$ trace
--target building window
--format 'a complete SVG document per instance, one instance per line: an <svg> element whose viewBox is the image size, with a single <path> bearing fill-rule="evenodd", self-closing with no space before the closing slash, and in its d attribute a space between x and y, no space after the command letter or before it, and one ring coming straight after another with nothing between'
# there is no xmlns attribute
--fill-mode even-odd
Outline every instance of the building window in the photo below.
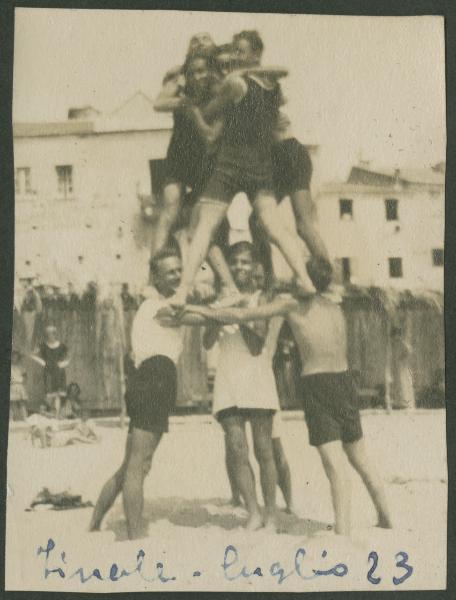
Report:
<svg viewBox="0 0 456 600"><path fill-rule="evenodd" d="M353 218L353 200L351 199L340 199L339 202L340 214L340 218L344 220L352 220Z"/></svg>
<svg viewBox="0 0 456 600"><path fill-rule="evenodd" d="M388 259L389 265L389 276L392 278L399 278L403 277L403 273L402 258L393 257Z"/></svg>
<svg viewBox="0 0 456 600"><path fill-rule="evenodd" d="M432 255L433 265L437 267L445 266L444 265L444 251L442 248L432 249Z"/></svg>
<svg viewBox="0 0 456 600"><path fill-rule="evenodd" d="M388 221L397 221L399 217L398 216L398 200L396 199L386 199L385 201L386 219Z"/></svg>
<svg viewBox="0 0 456 600"><path fill-rule="evenodd" d="M58 194L60 198L66 199L72 196L73 192L73 167L70 165L63 165L61 166L56 166L57 179L58 187Z"/></svg>
<svg viewBox="0 0 456 600"><path fill-rule="evenodd" d="M343 284L350 283L352 273L351 272L351 263L350 258L344 257L341 260L342 280Z"/></svg>
<svg viewBox="0 0 456 600"><path fill-rule="evenodd" d="M28 167L21 167L15 169L15 189L16 195L24 195L32 193L31 184L31 169Z"/></svg>

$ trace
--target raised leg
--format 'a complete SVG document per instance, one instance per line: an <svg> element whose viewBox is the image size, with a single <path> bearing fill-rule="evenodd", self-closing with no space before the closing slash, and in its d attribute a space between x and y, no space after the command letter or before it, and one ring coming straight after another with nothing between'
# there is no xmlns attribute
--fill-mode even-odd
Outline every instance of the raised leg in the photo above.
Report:
<svg viewBox="0 0 456 600"><path fill-rule="evenodd" d="M348 536L350 533L351 487L351 483L348 476L347 467L347 461L340 440L338 440L321 445L318 448L325 472L329 480L334 511L335 513L335 533L341 535Z"/></svg>
<svg viewBox="0 0 456 600"><path fill-rule="evenodd" d="M143 530L141 525L144 500L143 493L143 485L145 477L150 469L153 456L162 436L162 433L153 433L133 428L131 435L131 447L125 473L122 491L123 491L123 502L127 525L128 535L129 539L137 539L142 536Z"/></svg>
<svg viewBox="0 0 456 600"><path fill-rule="evenodd" d="M273 415L269 413L259 412L255 415L252 415L250 420L252 429L255 456L259 464L261 485L265 504L266 514L266 520L265 524L266 528L276 530L277 526L276 521L276 498L277 472L274 457L272 441L272 421Z"/></svg>
<svg viewBox="0 0 456 600"><path fill-rule="evenodd" d="M368 491L378 513L378 526L384 528L392 528L393 526L386 496L385 487L373 464L370 461L366 451L364 440L362 439L353 443L344 444L344 449L351 464L361 477Z"/></svg>

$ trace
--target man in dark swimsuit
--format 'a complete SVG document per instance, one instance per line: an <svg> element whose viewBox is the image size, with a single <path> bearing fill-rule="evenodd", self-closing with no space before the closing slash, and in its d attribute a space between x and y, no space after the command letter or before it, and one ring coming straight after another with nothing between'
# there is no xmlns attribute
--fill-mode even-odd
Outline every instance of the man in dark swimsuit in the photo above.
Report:
<svg viewBox="0 0 456 600"><path fill-rule="evenodd" d="M271 241L278 246L297 277L298 288L308 291L307 277L297 236L285 228L277 212L277 204L273 191L272 174L272 148L274 141L273 130L277 122L281 96L280 87L276 80L260 74L233 73L225 79L216 97L201 111L207 122L223 114L224 124L214 172L199 203L198 221L183 275L182 283L171 303L178 308L183 306L196 273L208 250L211 239L222 221L232 199L237 192L245 191L252 202L262 227ZM263 46L260 36L255 30L239 33L234 39L234 57L240 67L254 67L260 64Z"/></svg>
<svg viewBox="0 0 456 600"><path fill-rule="evenodd" d="M212 170L211 147L216 138L218 124L202 127L195 123L193 115L189 115L188 97L197 106L204 106L210 99L214 76L210 71L211 51L204 47L200 47L190 52L180 72L185 79L185 98L182 94L179 99L179 105L173 110L174 125L172 135L168 149L166 163L166 178L163 193L163 205L158 221L151 251L152 257L164 247L168 240L170 232L177 220L186 188L192 188L192 197L199 196Z"/></svg>

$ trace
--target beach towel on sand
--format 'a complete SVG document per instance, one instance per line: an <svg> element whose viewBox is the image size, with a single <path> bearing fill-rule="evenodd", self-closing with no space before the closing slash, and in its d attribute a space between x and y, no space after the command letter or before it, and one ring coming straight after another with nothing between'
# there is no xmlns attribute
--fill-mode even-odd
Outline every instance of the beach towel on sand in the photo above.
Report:
<svg viewBox="0 0 456 600"><path fill-rule="evenodd" d="M48 488L43 488L37 495L26 510L31 511L35 510L36 506L41 505L45 506L49 510L66 510L70 509L92 507L93 505L91 501L82 502L82 495L74 495L66 491L59 493L51 493Z"/></svg>

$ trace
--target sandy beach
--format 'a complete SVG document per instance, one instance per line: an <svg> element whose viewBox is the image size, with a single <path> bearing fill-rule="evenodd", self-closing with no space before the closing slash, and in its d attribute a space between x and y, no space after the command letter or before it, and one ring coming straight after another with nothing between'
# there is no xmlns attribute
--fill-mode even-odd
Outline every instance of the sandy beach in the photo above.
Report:
<svg viewBox="0 0 456 600"><path fill-rule="evenodd" d="M409 413L364 413L362 419L369 452L385 480L396 528L392 532L375 528L375 512L359 478L353 473L353 541L335 537L331 530L333 519L329 488L316 450L309 446L306 425L299 413L286 413L282 441L290 464L299 518L280 513L280 534L272 535L260 530L252 534L242 528L247 514L228 505L229 487L224 465L224 447L221 427L208 416L175 417L158 450L145 485L145 517L148 522L148 537L135 543L127 540L120 496L108 515L101 533L87 533L91 508L63 511L24 511L44 485L56 493L67 489L94 503L102 485L121 462L126 435L113 421L97 421L97 431L103 440L98 444L45 449L33 448L25 431L14 427L9 436L8 465L6 590L119 591L163 590L292 591L387 589L443 589L446 584L446 531L447 485L445 414L444 410ZM401 584L392 580L406 575L406 569L396 565L404 556L397 553L406 552L413 571ZM368 558L371 551L377 552L379 562L372 576L381 578L376 584L366 578L374 560ZM45 553L37 554L38 547L46 548L49 537L56 543L45 565ZM348 571L342 576L331 573L316 575L312 570L326 572L343 563ZM113 582L111 564L132 573ZM82 584L80 574L70 577L82 566L85 578L98 568L101 579L94 576ZM45 579L45 567L51 570L60 567L65 577L54 571ZM279 491L278 504L284 506ZM255 466L257 486L260 480Z"/></svg>

